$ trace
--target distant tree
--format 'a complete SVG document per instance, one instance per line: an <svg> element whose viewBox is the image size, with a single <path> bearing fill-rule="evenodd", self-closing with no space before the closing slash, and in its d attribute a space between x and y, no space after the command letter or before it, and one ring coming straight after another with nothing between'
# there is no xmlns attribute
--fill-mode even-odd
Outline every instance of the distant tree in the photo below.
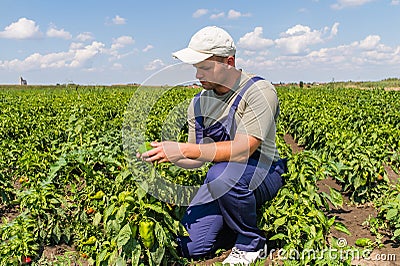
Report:
<svg viewBox="0 0 400 266"><path fill-rule="evenodd" d="M301 81L299 83L300 88L303 88L304 87L304 83L305 82Z"/></svg>

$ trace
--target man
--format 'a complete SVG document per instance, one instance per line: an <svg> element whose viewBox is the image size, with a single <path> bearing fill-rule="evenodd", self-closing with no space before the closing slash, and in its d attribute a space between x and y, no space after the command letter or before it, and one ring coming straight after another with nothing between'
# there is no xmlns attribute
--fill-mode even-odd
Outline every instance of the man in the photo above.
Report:
<svg viewBox="0 0 400 266"><path fill-rule="evenodd" d="M223 263L237 264L248 264L258 259L264 250L266 239L262 231L257 228L256 212L258 207L275 196L282 183L281 176L284 172L284 163L279 157L275 144L275 124L280 109L276 91L272 84L261 78L251 76L235 67L235 58L236 48L232 37L223 29L214 26L210 26L202 29L193 35L187 48L176 52L172 55L187 64L192 64L196 69L196 77L201 83L204 90L193 99L188 109L189 139L187 143L169 142L152 143L153 149L141 155L144 160L150 162L171 162L181 167L188 168L199 168L206 162L212 162L204 182L207 186L202 186L183 217L182 222L189 233L188 237L180 236L178 240L183 256L197 259L209 255L221 248L233 250Z"/></svg>

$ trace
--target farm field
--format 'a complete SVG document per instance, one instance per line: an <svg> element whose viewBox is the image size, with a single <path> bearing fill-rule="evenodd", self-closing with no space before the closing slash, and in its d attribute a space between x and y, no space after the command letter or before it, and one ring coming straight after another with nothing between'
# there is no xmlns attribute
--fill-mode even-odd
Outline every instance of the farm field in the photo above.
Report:
<svg viewBox="0 0 400 266"><path fill-rule="evenodd" d="M150 187L157 173L163 180L182 186L199 186L207 170L207 166L196 170L185 170L166 163L149 167L135 160L135 154L142 142L157 139L186 140L185 110L190 98L200 90L186 87L164 88L142 88L134 86L72 86L22 87L0 86L0 214L2 218L0 226L0 265L157 265L220 264L227 252L222 250L209 260L192 261L181 258L176 252L175 235L185 233L178 221L186 207L159 199L176 200L175 196L187 203L186 194L177 195ZM300 88L294 85L277 87L281 105L281 113L277 127L277 143L281 156L288 158L288 171L285 175L285 184L274 199L263 206L259 213L259 226L268 235L271 252L259 265L279 263L286 265L350 265L354 264L379 265L398 265L400 260L400 92L384 89L393 85L389 80L378 83L338 83Z"/></svg>

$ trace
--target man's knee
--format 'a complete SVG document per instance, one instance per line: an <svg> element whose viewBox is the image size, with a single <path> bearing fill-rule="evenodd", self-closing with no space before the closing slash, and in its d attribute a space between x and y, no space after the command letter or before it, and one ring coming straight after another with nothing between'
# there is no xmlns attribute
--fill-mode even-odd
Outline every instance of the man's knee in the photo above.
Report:
<svg viewBox="0 0 400 266"><path fill-rule="evenodd" d="M209 245L205 244L201 241L193 241L187 236L178 236L177 241L179 245L180 250L180 254L182 257L196 259L204 258L206 256L211 253L213 247L210 243Z"/></svg>
<svg viewBox="0 0 400 266"><path fill-rule="evenodd" d="M204 183L209 183L219 178L224 172L225 171L228 164L227 162L219 162L221 163L217 163L211 166L208 171Z"/></svg>

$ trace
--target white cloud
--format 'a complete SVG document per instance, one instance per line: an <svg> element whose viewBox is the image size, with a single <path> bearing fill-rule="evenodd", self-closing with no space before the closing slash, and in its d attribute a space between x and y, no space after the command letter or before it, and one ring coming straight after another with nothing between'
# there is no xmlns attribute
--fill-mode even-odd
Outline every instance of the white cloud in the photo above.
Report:
<svg viewBox="0 0 400 266"><path fill-rule="evenodd" d="M112 21L114 25L121 25L126 24L126 19L119 16L120 15L115 15L117 16L113 18Z"/></svg>
<svg viewBox="0 0 400 266"><path fill-rule="evenodd" d="M376 0L337 0L337 3L336 3L330 6L332 7L330 8L338 10L343 9L349 7L361 6L370 2L374 1Z"/></svg>
<svg viewBox="0 0 400 266"><path fill-rule="evenodd" d="M400 4L400 0L392 0L391 3L391 5L399 5Z"/></svg>
<svg viewBox="0 0 400 266"><path fill-rule="evenodd" d="M380 36L376 35L368 35L364 40L360 41L359 47L362 49L366 50L370 50L375 49L378 45L380 41Z"/></svg>
<svg viewBox="0 0 400 266"><path fill-rule="evenodd" d="M362 53L369 52L360 48L360 42L354 42L348 45L344 45L333 48L322 48L316 51L311 49L313 44L325 42L338 34L339 23L335 23L330 27L325 27L319 30L314 30L307 26L303 25L297 25L288 29L284 32L274 41L266 39L262 36L262 27L255 28L253 32L248 33L239 39L238 46L245 48L244 52L239 54L237 61L238 66L243 67L247 70L253 73L275 73L274 75L281 75L285 72L287 76L293 77L297 75L289 72L298 73L305 69L312 69L322 73L323 69L331 68L340 69L341 65L350 67L354 59L360 57ZM381 47L382 52L385 47ZM372 58L373 54L368 56ZM377 49L380 47L378 43ZM302 56L298 56L301 52ZM253 49L248 48L253 47Z"/></svg>
<svg viewBox="0 0 400 266"><path fill-rule="evenodd" d="M123 69L123 68L122 64L118 63L114 63L111 68L111 69L115 70L119 70Z"/></svg>
<svg viewBox="0 0 400 266"><path fill-rule="evenodd" d="M0 31L0 38L17 39L33 39L42 37L43 33L39 31L39 26L37 26L35 21L27 19L28 18L21 18L16 22L12 22L9 26L5 27L4 31Z"/></svg>
<svg viewBox="0 0 400 266"><path fill-rule="evenodd" d="M248 56L252 56L256 55L256 51L246 50L243 52L243 55Z"/></svg>
<svg viewBox="0 0 400 266"><path fill-rule="evenodd" d="M78 40L83 42L93 40L94 38L93 34L90 32L82 32L84 33L80 33L76 38Z"/></svg>
<svg viewBox="0 0 400 266"><path fill-rule="evenodd" d="M217 19L225 17L225 13L223 12L219 12L221 13L213 14L209 17L211 18L209 19Z"/></svg>
<svg viewBox="0 0 400 266"><path fill-rule="evenodd" d="M156 59L152 61L147 64L144 69L148 71L151 71L159 69L165 66L165 63L160 59Z"/></svg>
<svg viewBox="0 0 400 266"><path fill-rule="evenodd" d="M203 16L207 14L210 11L207 9L199 9L195 11L192 15L193 18L198 18Z"/></svg>
<svg viewBox="0 0 400 266"><path fill-rule="evenodd" d="M352 57L352 53L353 54L356 47L353 43L349 45L341 45L336 47L328 48L322 48L319 50L313 51L308 54L304 58L306 61L314 63L333 64L338 64L345 63L348 59Z"/></svg>
<svg viewBox="0 0 400 266"><path fill-rule="evenodd" d="M253 32L246 33L243 37L240 38L238 42L238 46L250 50L257 50L265 48L273 45L274 43L273 41L269 39L263 38L263 28L261 27L256 27Z"/></svg>
<svg viewBox="0 0 400 266"><path fill-rule="evenodd" d="M72 35L68 32L63 29L58 30L55 26L51 26L47 31L46 35L49 37L60 38L65 39L67 40L72 38Z"/></svg>
<svg viewBox="0 0 400 266"><path fill-rule="evenodd" d="M394 65L400 63L400 58L398 54L397 49L389 47L379 43L380 37L375 35L371 35L360 41L356 41L349 44L330 48L322 48L322 49L310 52L304 59L309 62L309 64L321 64L333 66L339 68L343 68L353 69L367 65Z"/></svg>
<svg viewBox="0 0 400 266"><path fill-rule="evenodd" d="M338 32L338 28L340 24L336 22L336 24L335 22L331 29L331 35L330 37L336 36Z"/></svg>
<svg viewBox="0 0 400 266"><path fill-rule="evenodd" d="M106 53L112 56L108 59L111 61L116 60L122 59L121 58L125 57L134 53L134 51L129 51L128 53L122 54L121 54L120 50L125 47L131 45L135 43L135 40L130 36L121 36L116 39L113 39L113 42L110 48L105 50L105 54Z"/></svg>
<svg viewBox="0 0 400 266"><path fill-rule="evenodd" d="M257 59L259 60L248 59L244 59L239 57L236 61L237 61L237 65L246 69L253 69L257 71L264 70L263 73L266 69L270 69L276 67L276 61L273 59L265 59L261 60L262 58Z"/></svg>
<svg viewBox="0 0 400 266"><path fill-rule="evenodd" d="M227 13L226 15L225 12L222 12L211 14L209 18L213 20L224 18L225 18L225 16L229 19L237 19L241 17L249 17L252 15L249 13L242 13L239 11L235 11L237 10L230 9ZM193 17L199 17L209 13L209 11L205 9L198 9L193 15Z"/></svg>
<svg viewBox="0 0 400 266"><path fill-rule="evenodd" d="M297 25L293 27L288 29L284 34L280 34L283 35L287 36L300 35L309 32L310 32L310 28L307 26L302 26L304 25L297 24Z"/></svg>
<svg viewBox="0 0 400 266"><path fill-rule="evenodd" d="M228 19L237 19L241 17L250 17L251 15L250 13L246 13L244 14L238 11L236 11L232 9L228 11Z"/></svg>
<svg viewBox="0 0 400 266"><path fill-rule="evenodd" d="M324 34L330 30L326 26L324 30L311 30L310 27L299 24L287 30L287 31L281 34L281 38L275 40L277 47L282 49L285 53L290 54L298 54L302 53L307 52L308 46L324 42ZM335 23L332 27L329 38L337 34L339 24Z"/></svg>
<svg viewBox="0 0 400 266"><path fill-rule="evenodd" d="M98 55L104 53L104 44L99 42L92 42L92 44L85 46L80 45L76 44L70 46L70 49L66 52L51 53L43 55L38 53L34 53L23 60L16 59L7 61L2 61L0 64L0 68L3 68L18 71L25 71L35 69L41 69L74 68L86 68L91 61Z"/></svg>
<svg viewBox="0 0 400 266"><path fill-rule="evenodd" d="M81 49L76 50L74 56L72 60L68 66L73 67L83 67L89 60L93 58L98 54L102 52L104 48L104 44L99 42L94 41L91 45L88 45Z"/></svg>
<svg viewBox="0 0 400 266"><path fill-rule="evenodd" d="M72 42L70 45L69 49L74 50L80 49L80 48L84 47L84 44L82 43L78 43Z"/></svg>
<svg viewBox="0 0 400 266"><path fill-rule="evenodd" d="M368 36L360 41L355 41L348 44L341 45L334 47L326 47L311 51L302 56L294 55L279 55L273 48L269 49L270 53L263 55L259 52L248 54L241 54L237 59L237 65L242 68L251 73L255 73L278 82L280 78L287 81L305 80L314 81L331 81L333 76L337 80L385 78L390 71L396 73L397 67L400 63L400 46L392 47L379 43L377 36ZM380 68L384 66L389 72L379 73ZM365 50L367 44L371 47L375 45L374 49Z"/></svg>
<svg viewBox="0 0 400 266"><path fill-rule="evenodd" d="M116 39L113 40L113 44L111 46L111 50L116 50L122 48L126 46L134 43L135 42L133 38L130 36L121 36Z"/></svg>
<svg viewBox="0 0 400 266"><path fill-rule="evenodd" d="M151 46L153 45L148 45L143 49L142 50L143 52L147 52L155 47Z"/></svg>

